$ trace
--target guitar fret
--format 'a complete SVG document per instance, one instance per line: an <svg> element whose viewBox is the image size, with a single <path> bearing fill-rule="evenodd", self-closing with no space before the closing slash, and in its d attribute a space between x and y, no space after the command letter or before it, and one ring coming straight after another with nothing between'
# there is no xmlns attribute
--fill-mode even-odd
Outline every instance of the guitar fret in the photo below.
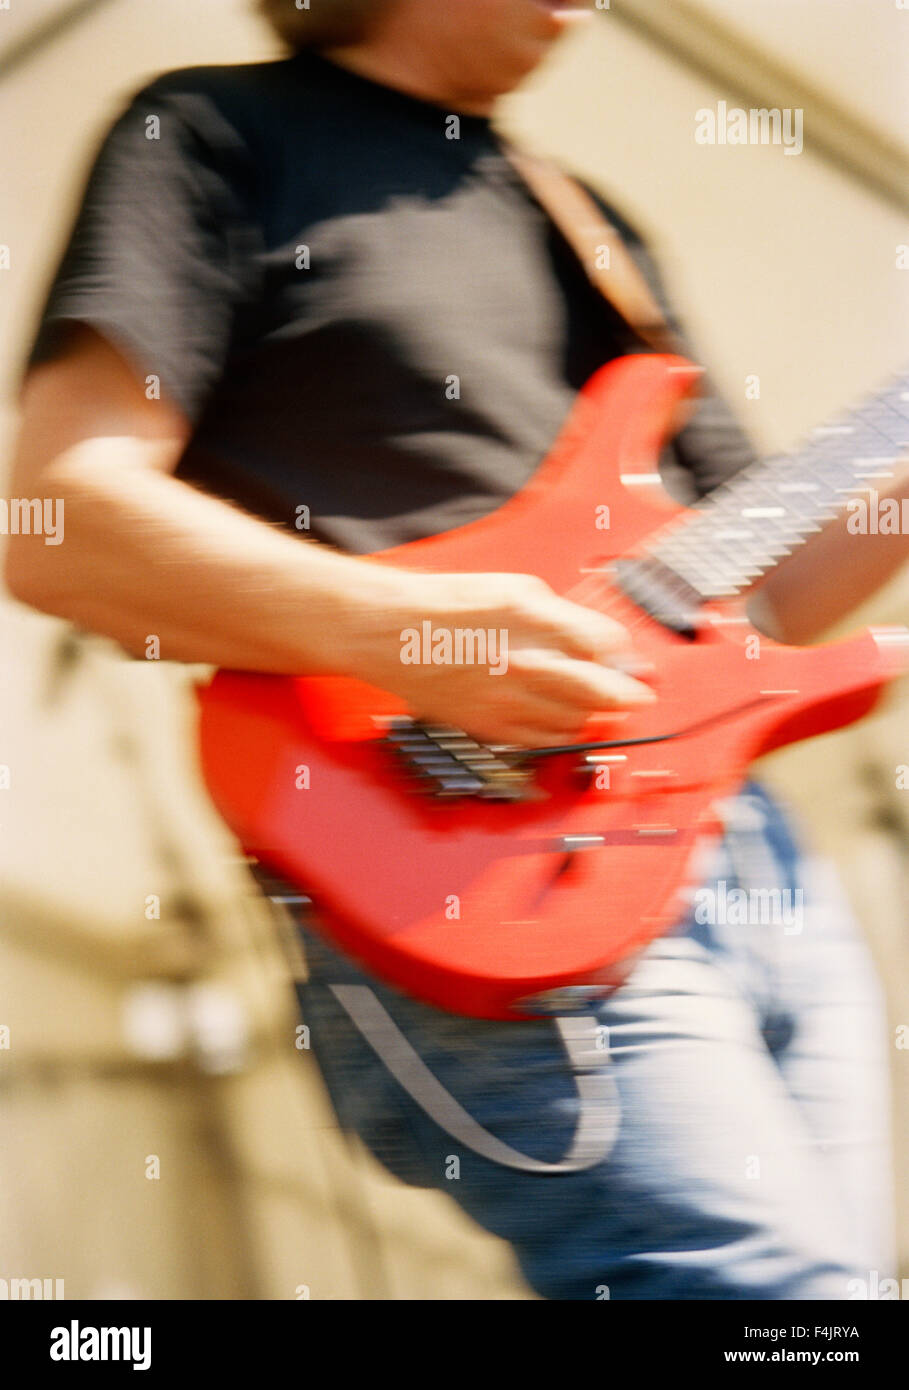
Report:
<svg viewBox="0 0 909 1390"><path fill-rule="evenodd" d="M751 466L694 506L694 514L668 525L656 538L648 553L706 598L738 592L837 516L850 498L894 477L901 458L909 453L909 375L891 381L878 398L813 430L798 450Z"/></svg>

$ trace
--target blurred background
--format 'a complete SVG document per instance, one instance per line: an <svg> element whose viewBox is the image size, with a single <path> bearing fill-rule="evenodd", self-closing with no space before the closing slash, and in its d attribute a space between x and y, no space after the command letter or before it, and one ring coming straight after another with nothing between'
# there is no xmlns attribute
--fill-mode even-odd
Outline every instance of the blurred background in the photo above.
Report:
<svg viewBox="0 0 909 1390"><path fill-rule="evenodd" d="M0 1278L63 1278L67 1298L529 1299L507 1248L480 1231L441 1195L402 1188L338 1132L292 1004L292 946L268 903L254 895L232 841L207 804L194 764L191 689L197 670L125 660L114 647L0 598L0 763L11 770L0 800ZM909 248L909 12L860 0L672 0L616 0L502 108L506 130L582 173L649 235L700 353L761 450L777 451L879 382L909 358ZM165 68L277 57L274 40L244 0L19 0L0 11L0 128L4 132L0 238L10 261L0 272L0 468L5 469L16 421L14 394L19 363L101 134L132 90ZM809 821L815 841L836 858L883 975L890 1009L902 1273L909 1274L909 1053L896 1046L899 1026L909 1026L909 791L898 789L898 765L909 762L906 683L874 719L766 760L761 772ZM773 148L701 146L694 141L696 111L729 105L805 108L806 149L798 159ZM909 621L909 572L850 623ZM749 375L761 380L760 400L745 396Z"/></svg>

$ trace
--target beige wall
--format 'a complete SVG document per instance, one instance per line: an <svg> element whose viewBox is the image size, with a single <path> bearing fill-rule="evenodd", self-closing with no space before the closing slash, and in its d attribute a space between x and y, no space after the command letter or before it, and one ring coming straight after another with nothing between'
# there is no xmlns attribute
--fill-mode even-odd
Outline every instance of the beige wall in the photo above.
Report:
<svg viewBox="0 0 909 1390"><path fill-rule="evenodd" d="M0 1020L12 1028L0 1165L0 1276L65 1277L69 1296L291 1297L305 1283L316 1297L524 1297L507 1251L434 1195L402 1190L339 1140L309 1057L296 1052L285 962L264 908L244 894L230 845L192 776L186 674L123 662L95 641L67 667L62 626L6 603L0 615L4 651L3 726L12 736L13 786L5 797L0 862L7 888L0 952ZM540 147L568 158L651 231L704 356L753 435L767 449L781 446L900 363L904 355L909 273L896 271L895 247L909 238L904 217L810 154L786 160L779 150L703 149L693 141L694 112L727 94L653 51L609 14L583 42L571 43L506 111L506 122ZM87 154L120 97L160 69L198 62L250 60L274 51L242 0L124 0L106 7L0 86L0 129L17 133L6 149L0 237L13 251L0 305L0 399L9 404L16 362L84 173ZM774 759L768 774L788 789L842 865L888 980L894 1022L909 1021L906 804L894 788L895 764L907 760L905 697L880 719ZM898 129L905 112L887 27L861 0L744 6L711 0L780 52L863 103L863 71L874 71L873 115L883 128ZM218 1002L221 1052L207 1054L172 1039L203 984ZM904 1054L894 1051L900 1154L909 1153ZM909 588L904 580L875 602L873 616L905 620ZM182 885L202 907L201 926L192 930L174 890ZM761 402L745 401L744 377L756 371L763 383ZM162 896L162 920L147 922L143 908L150 893ZM145 1177L147 1156L161 1157L161 1179ZM127 735L142 776L121 755Z"/></svg>

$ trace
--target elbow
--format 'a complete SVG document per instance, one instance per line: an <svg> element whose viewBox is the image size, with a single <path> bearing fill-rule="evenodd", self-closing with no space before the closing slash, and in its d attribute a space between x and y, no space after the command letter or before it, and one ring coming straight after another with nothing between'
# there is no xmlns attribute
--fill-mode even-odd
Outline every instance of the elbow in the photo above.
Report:
<svg viewBox="0 0 909 1390"><path fill-rule="evenodd" d="M16 538L7 545L3 568L3 580L7 594L16 601L41 612L55 616L66 616L62 611L64 600L57 583L52 580L49 566L40 554L40 546L22 544L21 539Z"/></svg>

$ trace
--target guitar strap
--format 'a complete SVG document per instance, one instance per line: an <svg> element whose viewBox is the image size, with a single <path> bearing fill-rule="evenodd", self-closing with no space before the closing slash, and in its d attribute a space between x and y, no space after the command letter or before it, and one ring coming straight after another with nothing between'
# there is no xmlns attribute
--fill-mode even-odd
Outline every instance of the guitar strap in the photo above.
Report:
<svg viewBox="0 0 909 1390"><path fill-rule="evenodd" d="M522 1154L482 1127L439 1082L398 1027L370 987L356 985L332 985L331 990L361 1034L405 1091L442 1130L458 1143L498 1165L542 1175L559 1175L590 1168L606 1158L617 1138L620 1112L617 1089L611 1074L606 1072L610 1058L605 1033L593 1016L561 1017L554 1020L572 1069L580 1103L579 1117L571 1147L560 1161L549 1163ZM608 1093L604 1094L603 1075L608 1075Z"/></svg>
<svg viewBox="0 0 909 1390"><path fill-rule="evenodd" d="M555 165L507 145L507 157L538 203L548 215L573 251L592 284L637 336L656 353L687 356L687 350L671 327L618 231L584 187Z"/></svg>

